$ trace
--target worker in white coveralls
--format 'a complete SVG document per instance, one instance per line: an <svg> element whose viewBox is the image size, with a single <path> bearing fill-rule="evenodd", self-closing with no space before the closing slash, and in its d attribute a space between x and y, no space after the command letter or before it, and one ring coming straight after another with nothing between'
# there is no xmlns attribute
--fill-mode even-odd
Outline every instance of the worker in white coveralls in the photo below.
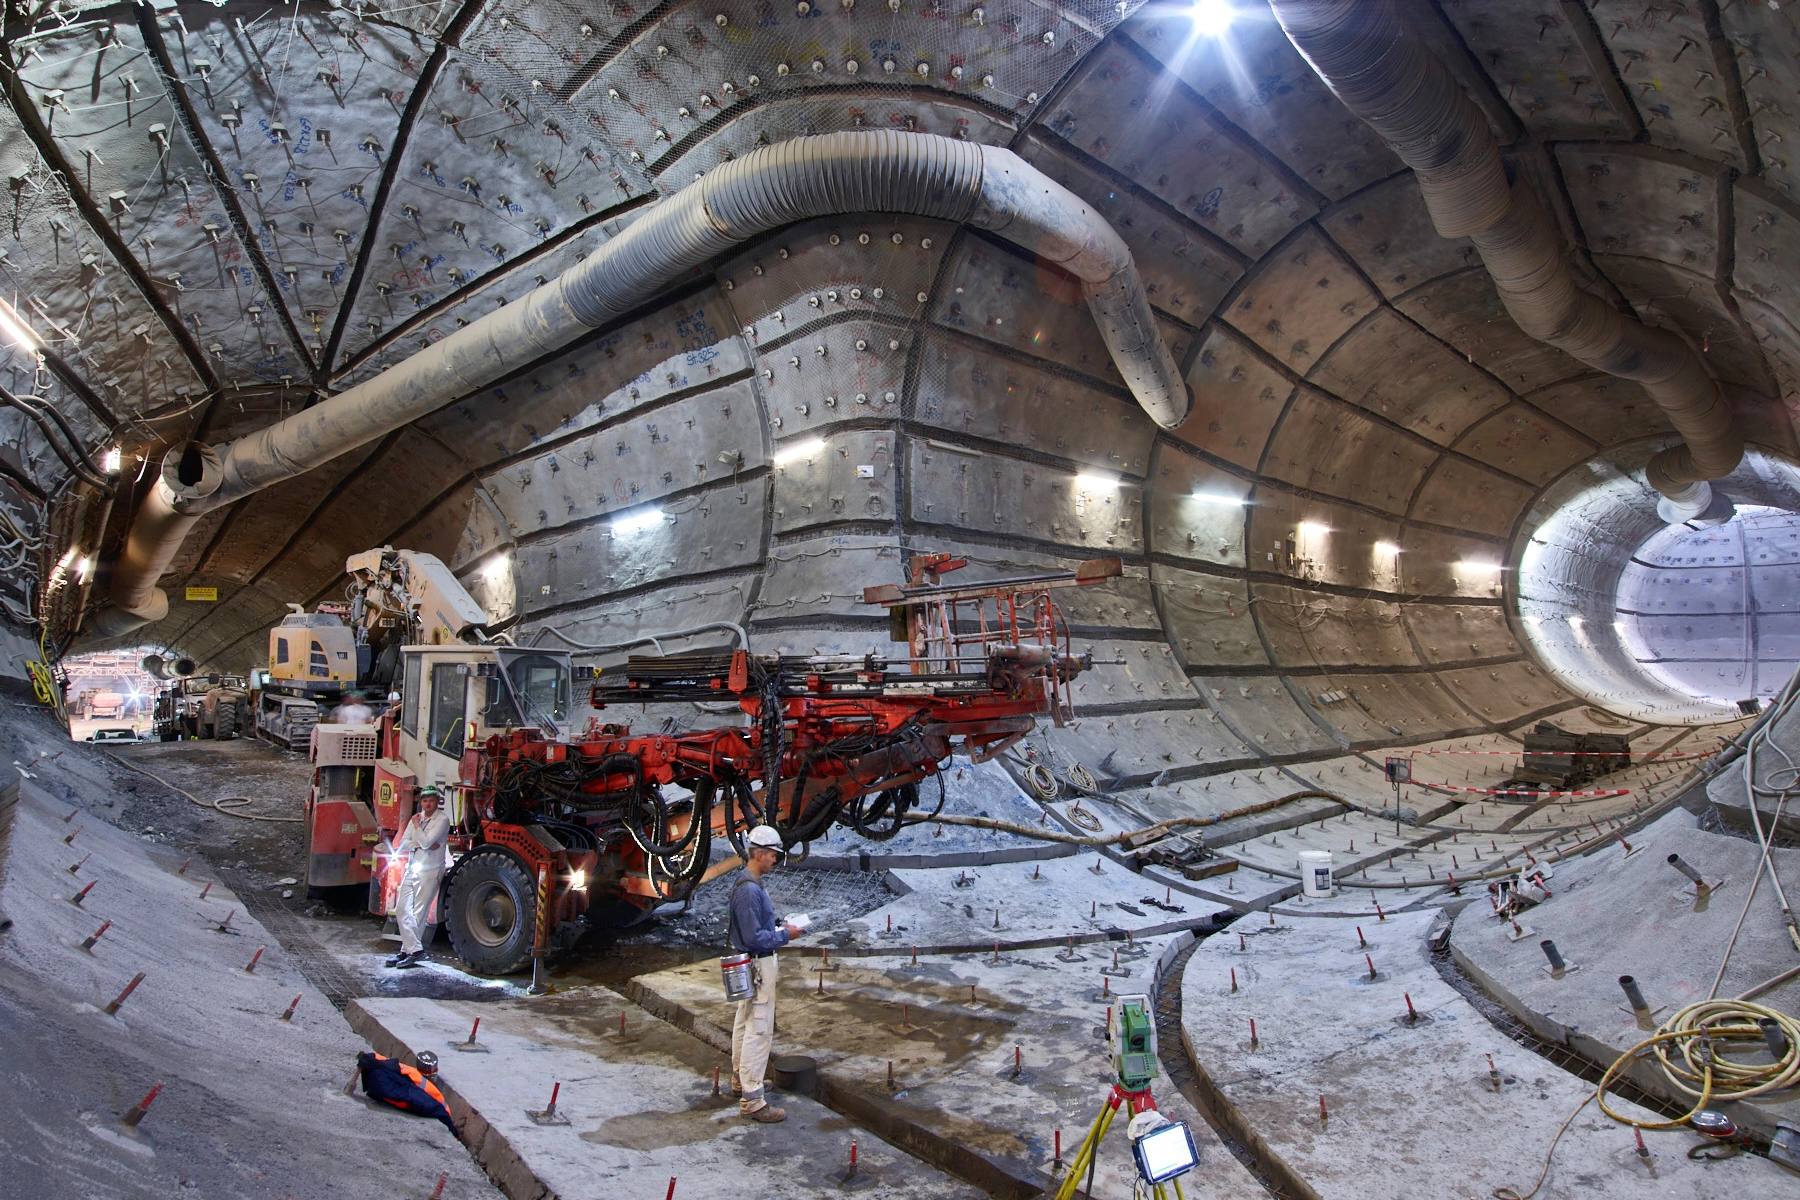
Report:
<svg viewBox="0 0 1800 1200"><path fill-rule="evenodd" d="M448 817L440 808L440 797L436 786L428 785L419 791L419 810L408 823L395 847L396 853L407 852L407 863L397 895L397 922L401 939L401 952L386 962L388 967L405 969L417 966L425 957L421 937L443 876L445 851L450 829Z"/></svg>
<svg viewBox="0 0 1800 1200"><path fill-rule="evenodd" d="M764 1079L773 1040L776 992L776 951L803 931L798 925L779 924L761 878L779 862L784 853L779 833L768 825L759 825L748 834L746 875L735 884L730 903L729 937L732 950L752 955L753 994L737 1003L733 1032L733 1090L740 1098L740 1114L761 1123L775 1123L785 1119L785 1110L769 1105L764 1097Z"/></svg>

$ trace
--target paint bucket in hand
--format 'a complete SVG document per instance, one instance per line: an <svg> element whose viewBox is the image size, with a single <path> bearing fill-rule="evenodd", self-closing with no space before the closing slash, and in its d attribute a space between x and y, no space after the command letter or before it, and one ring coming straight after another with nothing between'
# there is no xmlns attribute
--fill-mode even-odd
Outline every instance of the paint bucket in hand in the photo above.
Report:
<svg viewBox="0 0 1800 1200"><path fill-rule="evenodd" d="M722 957L720 963L727 1001L735 1002L749 999L754 995L753 966L753 956L747 953Z"/></svg>

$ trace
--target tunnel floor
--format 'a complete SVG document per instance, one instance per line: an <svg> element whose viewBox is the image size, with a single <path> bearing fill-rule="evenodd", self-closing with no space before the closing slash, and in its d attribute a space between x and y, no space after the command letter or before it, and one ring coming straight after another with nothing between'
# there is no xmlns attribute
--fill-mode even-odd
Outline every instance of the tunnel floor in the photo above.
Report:
<svg viewBox="0 0 1800 1200"><path fill-rule="evenodd" d="M222 814L205 802L248 794L253 817L294 814L311 776L304 756L256 741L76 746L47 718L33 712L0 735L43 799L116 825L190 877L217 879L221 898L263 929L353 1031L386 1053L440 1052L454 1099L482 1129L474 1155L503 1195L651 1195L685 1172L681 1195L708 1195L745 1170L791 1181L795 1194L1026 1196L1054 1191L1106 1088L1105 1016L1120 994L1151 995L1161 1034L1158 1101L1197 1132L1203 1167L1184 1181L1190 1196L1334 1195L1376 1170L1383 1194L1405 1195L1453 1176L1473 1187L1515 1186L1598 1068L1543 1027L1567 998L1515 995L1509 965L1478 886L1454 884L1498 862L1554 862L1552 890L1634 841L1706 837L1754 851L1711 807L1695 817L1665 804L1715 733L1638 729L1634 751L1653 755L1608 795L1506 803L1473 790L1508 773L1501 739L1463 739L1414 758L1435 788L1412 788L1400 802L1359 755L1313 765L1304 779L1238 772L1186 784L1233 812L1271 787L1332 786L1358 807L1299 801L1206 829L1218 874L1039 846L1026 856L915 829L856 871L858 846L821 842L816 863L770 876L777 910L814 912L818 930L783 958L777 1051L811 1056L819 1078L807 1095L781 1095L792 1116L778 1138L749 1139L711 1087L714 1067L729 1075L730 1009L719 996L716 959L729 876L634 928L595 930L551 964L549 997L528 997L525 979L487 980L463 972L441 936L420 970L385 970L396 943L371 916L335 910L294 882L301 847L298 825ZM1615 1150L1631 1133L1591 1112L1570 1131L1544 1195L1731 1195L1782 1183L1768 1158L1688 1166L1686 1134L1652 1136L1651 1163ZM1147 797L1115 805L1102 795L1039 806L1074 827L1134 828ZM1442 1157L1388 1157L1388 1138L1465 1142L1498 1121L1512 1132L1448 1167ZM1306 898L1291 875L1296 853L1329 849L1341 875L1334 897ZM992 774L956 772L972 807L1035 803ZM1096 1169L1094 1196L1131 1194L1122 1136ZM569 1127L528 1121L548 1083L563 1086ZM1648 1088L1628 1093L1649 1119L1669 1106ZM478 1017L486 1054L456 1052ZM1757 946L1742 969L1755 972L1779 949ZM858 1141L862 1174L845 1177L849 1141ZM1446 1062L1480 1064L1465 1084ZM1585 931L1558 934L1586 957ZM1687 984L1673 976L1656 984L1675 998ZM1489 1060L1505 1082L1489 1091ZM1607 968L1580 982L1607 986Z"/></svg>

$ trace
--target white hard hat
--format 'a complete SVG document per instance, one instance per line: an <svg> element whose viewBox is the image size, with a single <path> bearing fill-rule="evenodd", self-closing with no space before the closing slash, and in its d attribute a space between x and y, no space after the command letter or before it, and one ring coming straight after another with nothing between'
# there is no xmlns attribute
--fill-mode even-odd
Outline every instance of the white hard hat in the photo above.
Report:
<svg viewBox="0 0 1800 1200"><path fill-rule="evenodd" d="M747 838L747 844L751 847L773 849L779 851L783 850L781 835L773 827L766 825L759 825L752 829Z"/></svg>

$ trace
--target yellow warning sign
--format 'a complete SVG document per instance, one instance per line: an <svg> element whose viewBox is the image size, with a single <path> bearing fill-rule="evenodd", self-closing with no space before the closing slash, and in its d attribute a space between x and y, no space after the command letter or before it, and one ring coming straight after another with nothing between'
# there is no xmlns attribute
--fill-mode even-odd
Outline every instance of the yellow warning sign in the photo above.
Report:
<svg viewBox="0 0 1800 1200"><path fill-rule="evenodd" d="M190 601L197 601L216 602L218 598L218 589L214 587L206 587L186 586L185 591L185 600Z"/></svg>

